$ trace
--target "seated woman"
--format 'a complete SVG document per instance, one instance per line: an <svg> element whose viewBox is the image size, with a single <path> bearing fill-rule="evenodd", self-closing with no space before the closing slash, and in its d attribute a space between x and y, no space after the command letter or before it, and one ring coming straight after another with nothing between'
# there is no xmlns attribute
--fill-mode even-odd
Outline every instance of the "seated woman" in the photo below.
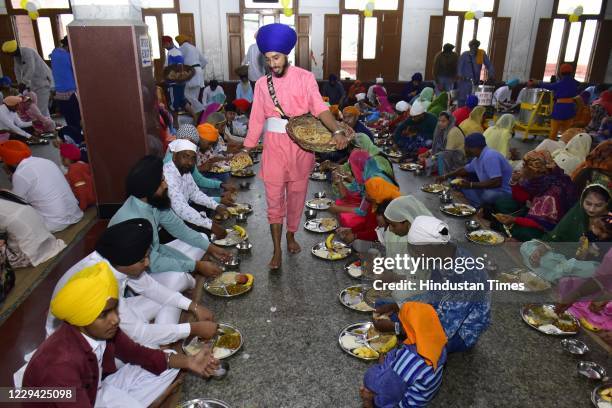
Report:
<svg viewBox="0 0 612 408"><path fill-rule="evenodd" d="M450 113L445 111L440 113L438 117L438 123L434 131L432 148L426 152L418 155L419 163L425 167L428 175L434 170L439 174L444 174L455 170L461 167L465 164L465 150L464 152L465 137L459 127L455 126L455 119Z"/></svg>
<svg viewBox="0 0 612 408"><path fill-rule="evenodd" d="M548 151L530 151L524 156L522 170L514 173L511 181L512 197L498 199L495 203L495 218L497 222L493 221L492 228L503 231L499 223L505 225L512 237L522 242L540 238L547 232L552 230L575 203L578 194L575 186L569 177L556 165Z"/></svg>
<svg viewBox="0 0 612 408"><path fill-rule="evenodd" d="M608 115L606 111L605 107L599 104L591 104L590 107L590 120L588 124L585 128L587 132L596 132L600 127L602 122Z"/></svg>
<svg viewBox="0 0 612 408"><path fill-rule="evenodd" d="M426 111L427 111L431 104L434 96L434 89L430 87L424 87L418 96L417 101L418 101L422 104Z"/></svg>
<svg viewBox="0 0 612 408"><path fill-rule="evenodd" d="M390 179L380 172L366 152L361 150L353 150L350 160L353 178L347 189L343 199L339 200L327 210L333 214L338 214L339 226L359 231L365 240L376 240L376 230L377 224L375 212L376 206L384 202L395 198L400 195L399 187ZM337 176L334 182L338 187L341 176ZM368 162L375 169L366 169Z"/></svg>
<svg viewBox="0 0 612 408"><path fill-rule="evenodd" d="M31 122L36 135L40 135L44 133L55 133L56 123L50 117L42 115L37 105L37 94L31 91L27 91L23 93L22 101L18 106L17 111L21 120L25 122Z"/></svg>
<svg viewBox="0 0 612 408"><path fill-rule="evenodd" d="M453 111L453 115L455 118L456 124L457 126L461 125L463 121L467 120L472 110L478 105L479 101L477 96L473 95L467 95L466 102L464 106L460 107Z"/></svg>
<svg viewBox="0 0 612 408"><path fill-rule="evenodd" d="M440 113L448 109L448 92L443 91L434 99L429 107L426 111L438 117Z"/></svg>
<svg viewBox="0 0 612 408"><path fill-rule="evenodd" d="M513 129L516 121L514 115L510 114L502 114L493 127L487 128L484 133L485 139L488 147L499 152L508 160L519 160L518 152L514 149L510 149L510 141L512 138L514 133Z"/></svg>
<svg viewBox="0 0 612 408"><path fill-rule="evenodd" d="M581 133L571 139L564 148L557 150L552 153L552 157L559 167L563 169L566 174L571 175L578 166L583 162L584 162L591 149L592 139L590 135L586 133Z"/></svg>
<svg viewBox="0 0 612 408"><path fill-rule="evenodd" d="M584 162L579 165L574 171L571 176L578 190L581 191L589 184L599 182L612 188L612 160L609 159L612 157L612 139L600 144L588 154Z"/></svg>
<svg viewBox="0 0 612 408"><path fill-rule="evenodd" d="M484 117L486 110L484 106L477 106L471 110L468 118L460 123L459 126L465 135L468 136L473 133L483 133L484 131L483 125L484 121Z"/></svg>
<svg viewBox="0 0 612 408"><path fill-rule="evenodd" d="M465 351L471 349L477 342L481 334L488 328L491 318L490 314L491 304L490 291L467 290L463 291L442 290L418 293L410 296L408 301L416 301L430 304L434 307L449 340L447 347L447 352ZM431 216L418 216L410 226L407 238L411 252L427 258L437 258L446 260L444 265L434 266L427 278L436 283L442 283L446 282L459 283L464 282L487 285L488 277L485 268L478 268L473 256L470 252L460 246L450 243L450 237L447 224ZM402 302L383 304L375 308L378 314L389 315L390 319L379 319L374 322L375 327L381 331L392 331L393 327L394 315L398 312ZM447 259L461 259L462 264L453 265L449 268L445 268ZM472 258L471 267L464 261Z"/></svg>
<svg viewBox="0 0 612 408"><path fill-rule="evenodd" d="M570 128L562 133L560 140L552 140L547 138L540 143L534 150L548 150L551 154L557 150L565 148L568 143L577 135L586 132L584 128Z"/></svg>
<svg viewBox="0 0 612 408"><path fill-rule="evenodd" d="M372 133L359 119L361 112L357 107L353 106L347 106L342 110L343 122L345 123L355 131L355 133L361 133L366 135L372 140L374 139L374 135Z"/></svg>
<svg viewBox="0 0 612 408"><path fill-rule="evenodd" d="M576 115L572 121L572 127L582 128L587 126L590 123L591 117L589 100L590 98L590 94L584 90L580 95L574 98L576 106Z"/></svg>
<svg viewBox="0 0 612 408"><path fill-rule="evenodd" d="M54 257L66 247L64 241L55 238L48 230L40 214L22 198L6 190L0 190L0 231L7 235L3 240L7 248L8 261L13 268L20 268L39 265Z"/></svg>
<svg viewBox="0 0 612 408"><path fill-rule="evenodd" d="M612 331L612 302L610 302L610 294L612 291L612 248L606 254L592 277L586 278L569 277L561 279L558 286L560 300L556 308L557 313L561 313L568 309L572 315L581 320L583 327L587 326L595 330L601 330Z"/></svg>
<svg viewBox="0 0 612 408"><path fill-rule="evenodd" d="M378 105L378 110L382 113L393 114L394 112L392 105L389 103L386 91L382 86L375 86L373 89Z"/></svg>
<svg viewBox="0 0 612 408"><path fill-rule="evenodd" d="M375 407L388 408L400 406L405 407L426 406L435 396L441 384L446 358L446 347L447 339L442 326L433 307L427 304L415 302L409 302L403 305L399 313L399 322L398 327L406 337L402 345L386 354L384 360L368 369L364 377L364 383L360 390L360 394L364 407Z"/></svg>
<svg viewBox="0 0 612 408"><path fill-rule="evenodd" d="M594 184L587 187L582 194L580 201L568 212L554 229L537 240L532 240L522 244L520 250L525 264L545 280L554 281L567 276L590 277L593 273L598 263L605 252L600 249L608 244L598 244L593 242L604 242L612 240L612 232L606 222L612 195L607 186ZM554 247L545 243L556 243Z"/></svg>

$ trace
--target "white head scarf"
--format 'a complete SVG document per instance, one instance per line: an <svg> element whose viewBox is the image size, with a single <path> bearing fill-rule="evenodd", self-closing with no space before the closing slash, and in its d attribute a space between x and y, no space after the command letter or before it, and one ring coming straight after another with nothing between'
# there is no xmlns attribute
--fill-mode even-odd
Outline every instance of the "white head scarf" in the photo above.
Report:
<svg viewBox="0 0 612 408"><path fill-rule="evenodd" d="M169 144L169 150L174 153L180 152L183 151L187 151L187 150L195 152L197 151L197 146L190 141L186 139L177 139L175 140Z"/></svg>
<svg viewBox="0 0 612 408"><path fill-rule="evenodd" d="M422 202L412 195L406 195L397 198L391 201L385 210L384 215L387 219L393 222L401 222L408 221L412 224L416 218L420 216L433 216L432 214Z"/></svg>
<svg viewBox="0 0 612 408"><path fill-rule="evenodd" d="M447 224L437 218L429 216L419 216L414 220L408 233L408 243L414 245L447 244L450 239L449 228ZM446 234L441 233L446 231Z"/></svg>
<svg viewBox="0 0 612 408"><path fill-rule="evenodd" d="M366 99L366 94L364 93L359 93L355 95L357 101L361 101Z"/></svg>
<svg viewBox="0 0 612 408"><path fill-rule="evenodd" d="M565 147L557 150L552 153L552 157L557 165L564 170L567 175L571 175L576 168L583 162L590 151L592 140L591 136L586 133L580 133L571 139Z"/></svg>
<svg viewBox="0 0 612 408"><path fill-rule="evenodd" d="M397 102L395 106L395 109L399 112L403 112L408 111L411 107L411 105L407 102L402 100L398 102Z"/></svg>
<svg viewBox="0 0 612 408"><path fill-rule="evenodd" d="M383 84L384 81L382 77L377 77L376 80L376 84Z"/></svg>
<svg viewBox="0 0 612 408"><path fill-rule="evenodd" d="M416 116L425 113L425 108L422 103L422 102L417 100L411 107L410 110L410 116Z"/></svg>

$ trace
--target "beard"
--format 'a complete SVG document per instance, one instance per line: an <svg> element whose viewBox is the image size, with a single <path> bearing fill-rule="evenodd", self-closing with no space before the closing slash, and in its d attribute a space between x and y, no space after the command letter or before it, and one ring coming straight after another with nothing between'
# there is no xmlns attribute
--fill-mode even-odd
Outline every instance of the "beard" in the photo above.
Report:
<svg viewBox="0 0 612 408"><path fill-rule="evenodd" d="M192 173L195 167L196 166L184 166L180 167L177 167L178 170L181 175L189 174ZM167 190L166 193L167 195Z"/></svg>
<svg viewBox="0 0 612 408"><path fill-rule="evenodd" d="M171 202L168 194L168 190L166 189L160 196L156 195L154 195L148 198L148 203L155 208L159 209L160 210L166 210L170 208L171 206Z"/></svg>
<svg viewBox="0 0 612 408"><path fill-rule="evenodd" d="M277 74L274 70L270 69L270 73L271 72L273 76L278 77L283 77L285 74L289 65L287 57L283 66L281 72Z"/></svg>

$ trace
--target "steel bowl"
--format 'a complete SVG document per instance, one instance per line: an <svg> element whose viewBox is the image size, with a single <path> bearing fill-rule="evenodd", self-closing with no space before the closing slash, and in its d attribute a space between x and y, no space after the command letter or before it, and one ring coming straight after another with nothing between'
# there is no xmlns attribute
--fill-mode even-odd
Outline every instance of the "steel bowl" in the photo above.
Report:
<svg viewBox="0 0 612 408"><path fill-rule="evenodd" d="M470 232L478 230L481 226L479 222L475 220L469 220L465 222L466 229Z"/></svg>
<svg viewBox="0 0 612 408"><path fill-rule="evenodd" d="M322 191L320 192L318 192L314 194L314 197L317 198L324 198L326 197L326 193Z"/></svg>
<svg viewBox="0 0 612 408"><path fill-rule="evenodd" d="M245 240L245 241L238 243L236 246L239 252L244 253L249 252L251 249L253 245L249 242Z"/></svg>
<svg viewBox="0 0 612 408"><path fill-rule="evenodd" d="M440 194L440 202L444 204L449 204L453 202L453 198L452 194L448 193L445 192L445 193Z"/></svg>
<svg viewBox="0 0 612 408"><path fill-rule="evenodd" d="M239 183L239 188L242 190L249 190L251 183L252 182L244 181Z"/></svg>
<svg viewBox="0 0 612 408"><path fill-rule="evenodd" d="M241 213L235 216L236 220L239 223L246 223L248 218L247 214L243 213Z"/></svg>
<svg viewBox="0 0 612 408"><path fill-rule="evenodd" d="M223 262L223 264L228 271L233 270L238 270L240 265L240 259L237 257L232 257L230 260Z"/></svg>
<svg viewBox="0 0 612 408"><path fill-rule="evenodd" d="M424 175L424 170L420 168L418 168L413 172L415 176L420 176Z"/></svg>
<svg viewBox="0 0 612 408"><path fill-rule="evenodd" d="M310 209L305 211L305 216L307 220L309 220L313 219L317 217L317 211L313 209Z"/></svg>
<svg viewBox="0 0 612 408"><path fill-rule="evenodd" d="M590 379L595 380L600 380L606 376L606 371L604 367L597 363L590 361L580 361L577 366L578 373Z"/></svg>
<svg viewBox="0 0 612 408"><path fill-rule="evenodd" d="M582 355L588 352L589 350L588 346L583 342L579 340L575 339L562 339L561 344L562 348L572 354L578 355Z"/></svg>
<svg viewBox="0 0 612 408"><path fill-rule="evenodd" d="M212 374L210 378L214 380L220 380L224 379L227 375L230 368L229 364L227 361L221 360L218 369Z"/></svg>

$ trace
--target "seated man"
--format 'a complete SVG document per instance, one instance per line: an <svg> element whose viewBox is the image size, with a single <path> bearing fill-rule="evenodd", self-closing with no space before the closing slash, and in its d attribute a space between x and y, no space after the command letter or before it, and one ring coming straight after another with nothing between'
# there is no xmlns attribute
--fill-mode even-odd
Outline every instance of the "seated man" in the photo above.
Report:
<svg viewBox="0 0 612 408"><path fill-rule="evenodd" d="M203 234L198 233L187 227L181 219L172 211L166 183L163 178L163 163L160 158L152 156L144 156L132 169L127 177L126 188L129 197L109 222L109 226L134 218L145 218L153 225L153 240L151 246L149 269L151 273L168 272L195 272L204 276L215 276L219 274L219 268L212 264L200 260L204 254L223 260L230 259L230 254L226 251L209 243L208 238ZM177 239L167 244L160 244L158 231L162 227Z"/></svg>
<svg viewBox="0 0 612 408"><path fill-rule="evenodd" d="M493 204L496 200L505 196L511 197L511 188L509 184L513 169L505 157L498 152L486 146L486 140L482 134L478 133L472 133L465 138L465 147L466 155L473 158L466 166L441 176L437 178L437 182L441 182L445 180L459 176L467 177L468 179L460 179L455 186L461 189L461 191L473 207L480 207L484 204Z"/></svg>
<svg viewBox="0 0 612 408"><path fill-rule="evenodd" d="M197 158L197 168L206 177L220 180L226 184L232 174L228 173L215 173L211 171L216 164L222 162L226 162L228 159L226 155L226 148L225 144L220 136L218 129L211 123L204 123L197 126L197 130L200 136L200 147Z"/></svg>
<svg viewBox="0 0 612 408"><path fill-rule="evenodd" d="M65 322L40 345L28 364L21 385L25 387L54 387L73 388L74 402L58 403L47 405L89 407L99 406L112 407L147 407L160 396L174 380L181 369L186 369L199 376L208 377L217 369L219 362L211 354L210 348L204 347L197 355L190 357L180 354L147 348L134 342L119 328L120 320L118 312L118 283L108 265L104 261L83 269L70 278L52 299L50 308L52 315ZM115 357L127 364L117 369ZM23 404L34 407L41 404Z"/></svg>
<svg viewBox="0 0 612 408"><path fill-rule="evenodd" d="M55 237L49 232L40 215L32 206L21 198L5 190L0 190L0 231L4 232L6 236L2 238L7 247L7 258L12 268L19 268L39 265L54 257L66 247L64 241Z"/></svg>
<svg viewBox="0 0 612 408"><path fill-rule="evenodd" d="M85 210L89 207L96 204L96 197L94 192L93 177L91 171L90 165L81 160L82 154L81 150L74 144L66 143L62 143L59 148L62 165L67 169L65 176L73 192L79 203L80 210Z"/></svg>
<svg viewBox="0 0 612 408"><path fill-rule="evenodd" d="M343 121L350 127L354 129L355 133L363 133L367 135L373 142L374 136L370 130L359 120L361 113L357 107L353 106L346 106L342 111Z"/></svg>
<svg viewBox="0 0 612 408"><path fill-rule="evenodd" d="M427 304L415 302L406 302L401 308L399 315L399 322L396 326L398 335L403 332L406 338L400 347L392 350L387 354L382 362L371 367L365 373L363 386L359 389L364 408L383 407L409 407L426 406L435 396L441 385L443 372L447 357L446 347L447 339L442 326L433 307Z"/></svg>
<svg viewBox="0 0 612 408"><path fill-rule="evenodd" d="M190 227L199 232L214 233L216 237L222 238L226 236L225 228L208 218L206 209L214 210L218 214L225 218L229 215L225 206L217 202L199 190L191 174L196 165L196 145L185 139L179 139L172 142L169 146L169 150L173 153L172 160L164 164L163 170L164 178L168 186L168 193L173 211Z"/></svg>
<svg viewBox="0 0 612 408"><path fill-rule="evenodd" d="M25 143L13 139L0 144L0 157L4 162L4 169L11 179L13 187L12 191L26 201L39 212L50 232L57 232L63 230L69 226L82 220L83 214L73 193L64 176L57 165L51 161L40 157L31 157L31 151Z"/></svg>
<svg viewBox="0 0 612 408"><path fill-rule="evenodd" d="M220 180L204 177L200 171L195 166L191 174L195 182L200 190L212 198L217 202L221 202L221 194L224 197L229 197L231 192L237 191L237 187L230 183L224 183ZM176 138L188 140L199 147L200 143L200 134L194 125L190 124L182 124L177 131ZM169 149L163 159L164 163L171 161L173 154ZM197 153L199 154L199 149Z"/></svg>
<svg viewBox="0 0 612 408"><path fill-rule="evenodd" d="M3 99L3 104L0 105L0 130L7 131L11 134L23 137L28 140L32 139L33 136L23 129L32 128L32 122L23 122L17 114L17 109L22 100L20 96L8 96Z"/></svg>
<svg viewBox="0 0 612 408"><path fill-rule="evenodd" d="M496 110L503 112L510 112L514 110L520 106L520 102L517 101L516 103L512 102L512 89L518 85L519 81L516 77L506 82L506 84L497 89L494 93L492 97L492 103Z"/></svg>
<svg viewBox="0 0 612 408"><path fill-rule="evenodd" d="M242 140L235 139L234 137L228 129L226 116L220 112L214 112L207 117L206 122L213 125L218 131L220 137L218 141L219 146L227 153L235 153L242 149Z"/></svg>
<svg viewBox="0 0 612 408"><path fill-rule="evenodd" d="M119 288L118 307L120 320L120 327L134 342L154 348L173 343L192 335L207 339L211 338L217 330L217 325L212 321L213 315L209 310L185 297L180 292L194 287L195 279L189 274L178 272L167 272L150 275L146 272L149 262L149 253L153 235L151 223L144 219L132 219L111 226L102 235L98 241L95 250L68 270L58 282L55 287L52 298L64 287L71 277L86 268L102 263L110 269L118 283ZM62 323L50 313L47 318L46 331L49 337ZM178 324L182 309L190 312L196 317L196 322ZM124 297L126 286L140 296Z"/></svg>
<svg viewBox="0 0 612 408"><path fill-rule="evenodd" d="M393 139L398 148L405 154L411 156L417 156L419 148L432 146L433 134L438 121L436 116L426 111L423 105L418 100L410 107L410 117L399 125L395 130L393 135Z"/></svg>
<svg viewBox="0 0 612 408"><path fill-rule="evenodd" d="M236 105L236 101L228 103L225 107L226 128L225 132L231 136L242 138L246 137L247 130L248 120L244 121L245 117L243 116L239 118L238 113L238 109ZM238 138L237 142L241 143Z"/></svg>

